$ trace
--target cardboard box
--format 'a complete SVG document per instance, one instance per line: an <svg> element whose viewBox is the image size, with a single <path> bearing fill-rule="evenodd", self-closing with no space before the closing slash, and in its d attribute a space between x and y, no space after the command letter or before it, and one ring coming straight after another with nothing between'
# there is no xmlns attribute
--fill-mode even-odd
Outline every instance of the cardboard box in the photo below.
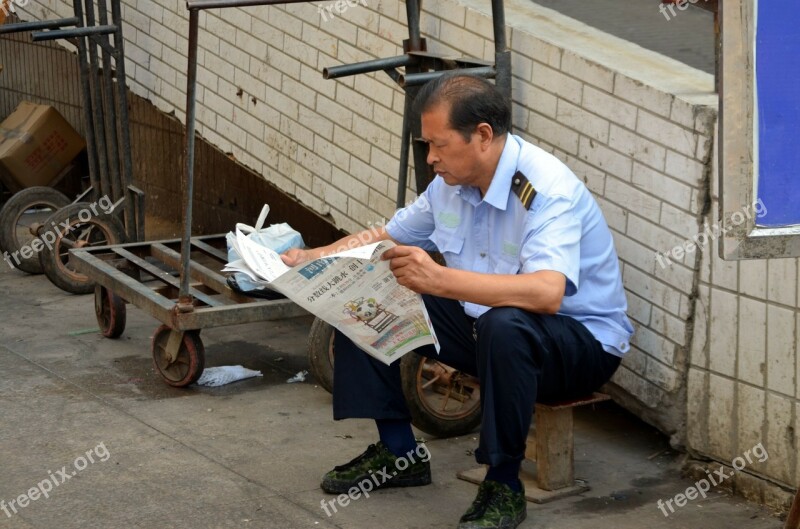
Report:
<svg viewBox="0 0 800 529"><path fill-rule="evenodd" d="M51 185L63 170L86 146L85 141L80 136L54 107L23 101L0 125L0 180L10 191L17 191L26 187Z"/></svg>

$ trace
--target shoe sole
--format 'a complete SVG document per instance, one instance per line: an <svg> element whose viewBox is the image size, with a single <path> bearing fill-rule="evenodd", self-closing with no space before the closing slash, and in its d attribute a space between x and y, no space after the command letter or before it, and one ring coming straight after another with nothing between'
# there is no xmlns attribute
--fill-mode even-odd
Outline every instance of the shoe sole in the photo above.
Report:
<svg viewBox="0 0 800 529"><path fill-rule="evenodd" d="M457 529L514 529L520 525L527 517L527 509L525 509L512 519L509 519L500 525L492 527L481 525L479 520L464 522L460 522L457 527Z"/></svg>

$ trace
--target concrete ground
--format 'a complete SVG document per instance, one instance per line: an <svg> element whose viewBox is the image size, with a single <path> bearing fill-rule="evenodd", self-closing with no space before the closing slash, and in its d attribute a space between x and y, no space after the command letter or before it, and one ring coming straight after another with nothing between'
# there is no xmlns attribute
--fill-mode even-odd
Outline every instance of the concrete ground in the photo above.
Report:
<svg viewBox="0 0 800 529"><path fill-rule="evenodd" d="M130 305L127 331L119 341L103 339L96 331L92 298L64 294L42 276L32 277L4 267L0 273L0 441L1 464L0 497L11 516L0 510L0 528L272 528L452 528L474 497L477 487L454 478L457 471L474 467L475 435L452 439L429 439L435 483L427 487L381 491L352 503L328 517L319 504L328 497L317 487L323 472L359 453L377 434L369 421L331 421L331 396L312 381L287 385L286 379L306 367L305 341L310 322L305 319L204 330L208 366L240 364L263 371L264 377L217 388L172 389L161 382L151 369L150 337L158 323ZM671 498L693 484L680 476L681 455L670 450L664 437L611 403L576 414L576 473L593 487L589 492L546 505L530 505L523 528L554 529L728 528L781 529L782 523L773 513L716 490L665 518L655 502ZM18 497L48 478L60 483L47 494L20 508ZM14 499L17 513L7 506Z"/></svg>

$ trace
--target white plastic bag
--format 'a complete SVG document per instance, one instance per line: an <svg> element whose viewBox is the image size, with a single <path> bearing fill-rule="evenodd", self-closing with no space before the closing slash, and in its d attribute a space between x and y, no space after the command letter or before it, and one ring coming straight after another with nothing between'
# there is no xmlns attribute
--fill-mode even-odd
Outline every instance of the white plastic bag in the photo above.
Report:
<svg viewBox="0 0 800 529"><path fill-rule="evenodd" d="M235 366L225 366L205 368L197 382L198 385L212 387L225 385L233 382L250 378L263 376L260 371L252 370L245 368L240 365Z"/></svg>
<svg viewBox="0 0 800 529"><path fill-rule="evenodd" d="M261 245L267 247L280 254L292 248L304 248L305 244L300 233L295 230L287 223L273 224L266 228L263 227L270 210L269 205L265 204L257 220L255 227L240 223L236 223L236 228L242 231L248 238ZM234 279L239 289L245 292L264 289L264 286L256 283L243 273L233 273ZM228 262L233 263L241 258L233 247L232 242L235 238L234 232L229 232L226 236L228 251Z"/></svg>

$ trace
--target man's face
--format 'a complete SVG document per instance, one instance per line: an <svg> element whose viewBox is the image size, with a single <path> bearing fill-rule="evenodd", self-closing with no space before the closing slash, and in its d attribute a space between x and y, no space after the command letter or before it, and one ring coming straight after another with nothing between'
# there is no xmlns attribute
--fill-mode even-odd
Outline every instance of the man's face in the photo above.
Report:
<svg viewBox="0 0 800 529"><path fill-rule="evenodd" d="M470 137L470 141L466 141L460 133L449 126L449 104L440 104L423 113L421 117L422 133L422 140L428 144L429 150L427 161L448 185L477 185L478 180L481 176L480 172L481 150L479 136L475 131Z"/></svg>

